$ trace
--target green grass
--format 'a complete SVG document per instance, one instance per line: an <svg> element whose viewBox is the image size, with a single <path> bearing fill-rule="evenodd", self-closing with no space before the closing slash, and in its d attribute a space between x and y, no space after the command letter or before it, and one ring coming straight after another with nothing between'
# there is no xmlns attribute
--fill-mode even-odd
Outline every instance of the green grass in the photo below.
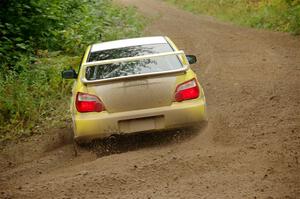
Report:
<svg viewBox="0 0 300 199"><path fill-rule="evenodd" d="M57 128L71 126L71 119L69 111L69 103L71 94L72 80L63 80L61 77L61 71L66 68L72 67L76 69L78 66L82 55L88 44L103 41L140 36L145 22L145 20L132 8L119 7L108 0L91 1L93 0L76 0L76 2L91 2L75 9L68 11L74 12L78 15L70 18L72 14L68 12L54 11L61 14L61 19L58 15L57 23L63 23L62 19L67 18L68 24L54 31L49 35L35 35L40 44L32 44L30 39L26 40L26 27L16 35L8 29L2 29L0 32L0 37L7 42L0 43L0 89L0 143L17 139L39 133L45 133L51 128ZM21 42L21 49L17 47L15 42ZM52 6L49 12L51 16L52 10L57 6ZM60 5L62 1L54 1ZM36 22L34 17L34 20L28 24ZM38 0L37 2L45 2L42 0ZM18 1L12 1L19 5ZM33 20L31 18L23 20ZM2 20L0 26L3 27ZM65 2L73 2L69 0ZM29 8L28 4L25 8ZM47 28L54 28L50 26Z"/></svg>
<svg viewBox="0 0 300 199"><path fill-rule="evenodd" d="M300 34L300 0L165 0L191 12L214 16L222 20L229 21L240 25L274 30L277 31L290 32L293 34Z"/></svg>
<svg viewBox="0 0 300 199"><path fill-rule="evenodd" d="M69 120L68 109L68 98L69 98L72 81L64 81L60 76L61 71L67 66L77 67L81 58L77 56L53 55L51 53L46 57L36 59L35 63L31 64L29 69L20 73L11 72L0 79L1 86L0 87L0 108L1 112L0 117L1 124L0 129L0 141L15 139L21 137L43 132L45 129L52 127L59 127L66 124L66 121Z"/></svg>

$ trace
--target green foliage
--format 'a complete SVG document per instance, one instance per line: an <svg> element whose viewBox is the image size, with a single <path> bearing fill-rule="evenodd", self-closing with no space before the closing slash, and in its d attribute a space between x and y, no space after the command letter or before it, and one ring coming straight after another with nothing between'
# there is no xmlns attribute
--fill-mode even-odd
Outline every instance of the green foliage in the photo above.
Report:
<svg viewBox="0 0 300 199"><path fill-rule="evenodd" d="M231 21L238 24L243 25L259 28L271 29L278 31L290 32L294 34L300 34L300 0L196 0L166 0L182 7L187 10L197 13L201 13L214 16L227 21Z"/></svg>
<svg viewBox="0 0 300 199"><path fill-rule="evenodd" d="M70 92L70 87L72 82L62 80L60 73L66 65L74 66L78 65L80 58L78 57L56 56L58 57L46 58L41 58L25 70L19 73L9 70L8 69L7 74L2 74L0 78L0 124L0 140L19 137L25 134L29 135L35 132L39 132L42 128L38 128L46 124L49 126L58 122L54 118L58 116L60 120L67 118L66 112L68 105L67 99ZM27 63L28 56L23 56L17 64Z"/></svg>
<svg viewBox="0 0 300 199"><path fill-rule="evenodd" d="M127 9L118 7L114 5L108 0L53 0L49 1L43 0L4 0L0 8L0 35L1 39L0 54L0 63L3 64L5 63L11 66L15 64L21 57L23 53L32 54L36 49L47 50L61 50L65 52L75 54L82 51L84 47L93 42L114 39L122 37L136 36L143 25L137 19L137 17L133 9Z"/></svg>
<svg viewBox="0 0 300 199"><path fill-rule="evenodd" d="M102 41L138 36L143 28L143 20L138 16L133 8L123 8L113 4L111 0L49 0L1 0L0 5L0 123L0 141L19 137L25 134L30 134L41 131L42 126L57 126L68 118L69 100L71 81L65 81L61 79L60 72L66 67L76 67L79 63L79 57L89 44Z"/></svg>

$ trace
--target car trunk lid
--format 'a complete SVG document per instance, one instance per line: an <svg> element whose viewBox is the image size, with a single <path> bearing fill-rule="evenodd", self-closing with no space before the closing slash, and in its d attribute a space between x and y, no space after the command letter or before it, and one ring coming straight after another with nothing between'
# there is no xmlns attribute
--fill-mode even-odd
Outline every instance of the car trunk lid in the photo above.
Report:
<svg viewBox="0 0 300 199"><path fill-rule="evenodd" d="M130 78L119 81L101 82L94 84L88 84L87 87L89 92L97 95L101 100L104 104L108 112L119 112L142 109L146 109L158 107L167 106L173 102L174 98L174 91L176 87L176 77L179 73L168 74L155 76L148 76L140 78Z"/></svg>

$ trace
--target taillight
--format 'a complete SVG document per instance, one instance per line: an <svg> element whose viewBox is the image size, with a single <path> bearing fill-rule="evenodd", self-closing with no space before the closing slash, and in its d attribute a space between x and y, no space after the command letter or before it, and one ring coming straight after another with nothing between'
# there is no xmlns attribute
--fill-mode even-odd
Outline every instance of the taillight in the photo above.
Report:
<svg viewBox="0 0 300 199"><path fill-rule="evenodd" d="M76 107L78 112L100 112L104 110L105 110L104 106L100 99L97 96L84 93L78 92L76 98Z"/></svg>
<svg viewBox="0 0 300 199"><path fill-rule="evenodd" d="M198 85L196 81L196 79L192 79L177 86L175 93L175 99L178 103L179 102L186 100L194 99L199 97L200 93L200 91Z"/></svg>

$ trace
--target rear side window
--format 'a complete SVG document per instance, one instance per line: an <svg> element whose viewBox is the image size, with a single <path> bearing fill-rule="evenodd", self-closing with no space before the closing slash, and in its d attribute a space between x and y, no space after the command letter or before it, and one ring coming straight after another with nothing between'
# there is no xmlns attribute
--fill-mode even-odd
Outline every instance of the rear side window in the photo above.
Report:
<svg viewBox="0 0 300 199"><path fill-rule="evenodd" d="M144 74L156 72L160 72L173 70L183 68L181 63L176 55L167 55L169 56L158 57L141 60L124 62L109 64L95 66L91 66L86 68L86 80L94 80L111 78L118 77L127 76L139 74ZM116 49L104 50L105 51L92 52L89 57L88 62L105 60L146 55L173 51L169 44L164 43L162 44L156 44L128 47Z"/></svg>

